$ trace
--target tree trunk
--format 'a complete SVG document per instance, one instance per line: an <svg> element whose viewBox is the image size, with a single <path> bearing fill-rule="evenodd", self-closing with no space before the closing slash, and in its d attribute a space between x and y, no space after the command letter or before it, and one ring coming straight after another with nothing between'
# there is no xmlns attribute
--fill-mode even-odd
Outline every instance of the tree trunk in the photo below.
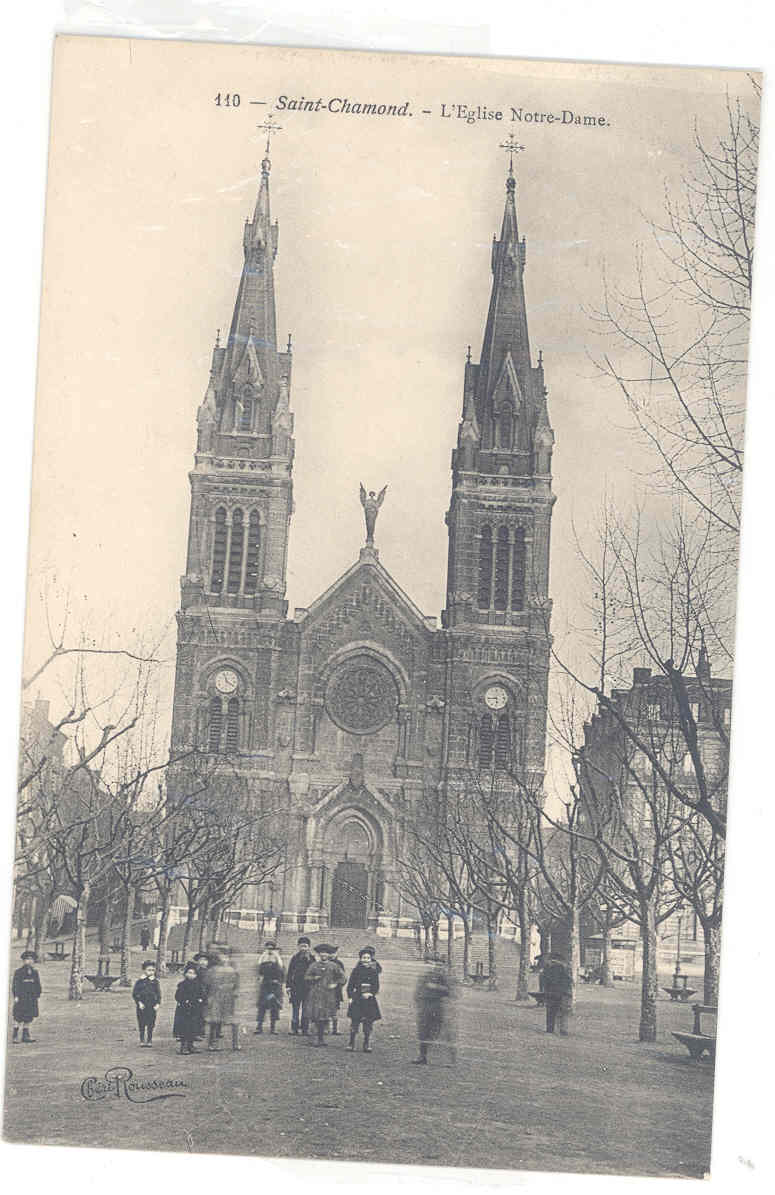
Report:
<svg viewBox="0 0 775 1195"><path fill-rule="evenodd" d="M165 883L162 893L161 910L156 960L156 972L159 977L166 975L166 960L171 898L169 883Z"/></svg>
<svg viewBox="0 0 775 1195"><path fill-rule="evenodd" d="M120 969L119 987L129 987L131 982L129 973L130 953L130 943L131 929L136 891L134 886L130 884L126 889L126 899L121 934Z"/></svg>
<svg viewBox="0 0 775 1195"><path fill-rule="evenodd" d="M28 950L34 949L33 945L34 935L34 928L39 900L38 896L34 895L29 901L28 910L29 915L28 918L27 933L25 947Z"/></svg>
<svg viewBox="0 0 775 1195"><path fill-rule="evenodd" d="M435 960L438 956L439 951L438 948L438 920L433 920L431 927L431 939L432 955Z"/></svg>
<svg viewBox="0 0 775 1195"><path fill-rule="evenodd" d="M103 906L100 915L98 928L99 946L99 954L104 955L108 953L109 949L109 944L108 940L110 929L110 923L111 905L110 898L106 895L104 899Z"/></svg>
<svg viewBox="0 0 775 1195"><path fill-rule="evenodd" d="M600 980L601 985L607 987L613 987L613 975L611 953L612 930L607 917L603 927L602 936L602 950Z"/></svg>
<svg viewBox="0 0 775 1195"><path fill-rule="evenodd" d="M198 947L198 952L203 952L205 948L206 933L208 912L208 903L205 899L199 910L199 924Z"/></svg>
<svg viewBox="0 0 775 1195"><path fill-rule="evenodd" d="M657 938L654 899L650 898L641 910L642 964L641 1007L639 1033L639 1041L656 1042L657 1029Z"/></svg>
<svg viewBox="0 0 775 1195"><path fill-rule="evenodd" d="M188 907L181 953L181 958L186 959L193 927L195 904L193 897L190 895L188 901Z"/></svg>
<svg viewBox="0 0 775 1195"><path fill-rule="evenodd" d="M44 936L44 928L49 916L50 904L50 897L44 898L40 896L37 903L37 914L35 920L32 948L36 955L40 955L41 945L41 941Z"/></svg>
<svg viewBox="0 0 775 1195"><path fill-rule="evenodd" d="M450 914L446 917L447 925L447 965L450 971L452 970L454 954L454 917Z"/></svg>
<svg viewBox="0 0 775 1195"><path fill-rule="evenodd" d="M470 959L470 946L471 934L468 914L463 914L463 928L464 932L463 951L463 980L467 979L469 973Z"/></svg>
<svg viewBox="0 0 775 1195"><path fill-rule="evenodd" d="M527 895L524 887L520 892L517 904L517 913L520 937L518 973L515 995L515 1001L524 1001L529 1000L530 929L531 925L527 907Z"/></svg>
<svg viewBox="0 0 775 1195"><path fill-rule="evenodd" d="M571 994L570 1009L574 1008L575 1004L580 963L580 930L578 906L575 902L567 914L568 950L568 965L571 976Z"/></svg>
<svg viewBox="0 0 775 1195"><path fill-rule="evenodd" d="M81 1000L83 996L83 985L86 948L86 940L85 935L90 885L86 883L81 893L75 911L71 960L71 970L69 979L68 994L68 1000Z"/></svg>
<svg viewBox="0 0 775 1195"><path fill-rule="evenodd" d="M428 958L430 954L430 927L427 923L423 923L423 952L425 957Z"/></svg>
<svg viewBox="0 0 775 1195"><path fill-rule="evenodd" d="M713 919L703 924L704 940L704 1004L717 1006L719 994L720 959L721 939L721 930L717 920Z"/></svg>
<svg viewBox="0 0 775 1195"><path fill-rule="evenodd" d="M489 975L488 986L491 991L497 989L497 952L496 948L497 914L494 918L488 911L487 920L488 950L488 967Z"/></svg>

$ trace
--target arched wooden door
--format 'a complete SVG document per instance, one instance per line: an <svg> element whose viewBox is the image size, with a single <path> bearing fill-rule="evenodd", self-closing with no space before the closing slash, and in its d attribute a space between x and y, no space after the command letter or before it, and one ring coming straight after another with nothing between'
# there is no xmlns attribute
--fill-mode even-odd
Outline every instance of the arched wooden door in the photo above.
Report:
<svg viewBox="0 0 775 1195"><path fill-rule="evenodd" d="M365 928L367 924L368 908L368 872L365 865L356 861L344 860L337 865L333 876L331 898L330 925L334 927Z"/></svg>

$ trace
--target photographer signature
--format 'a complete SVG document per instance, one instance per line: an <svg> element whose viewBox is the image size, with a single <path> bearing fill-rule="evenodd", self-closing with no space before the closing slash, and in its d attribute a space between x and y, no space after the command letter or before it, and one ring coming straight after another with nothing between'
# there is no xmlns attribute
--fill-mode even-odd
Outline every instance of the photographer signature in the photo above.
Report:
<svg viewBox="0 0 775 1195"><path fill-rule="evenodd" d="M108 1098L124 1098L133 1103L148 1103L171 1098L184 1098L185 1092L171 1089L188 1087L187 1082L177 1079L156 1079L142 1080L134 1079L132 1070L124 1065L108 1068L103 1079L91 1075L82 1081L80 1088L82 1098L88 1101L98 1101Z"/></svg>

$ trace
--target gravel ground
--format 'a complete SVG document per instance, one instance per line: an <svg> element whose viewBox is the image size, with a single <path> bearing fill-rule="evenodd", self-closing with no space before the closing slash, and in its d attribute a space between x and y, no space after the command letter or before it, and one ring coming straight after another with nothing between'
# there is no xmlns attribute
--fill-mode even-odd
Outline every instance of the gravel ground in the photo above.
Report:
<svg viewBox="0 0 775 1195"><path fill-rule="evenodd" d="M445 1046L438 1046L427 1068L410 1065L415 1053L412 995L420 964L386 961L380 997L383 1019L376 1028L373 1054L346 1052L347 1036L327 1037L327 1049L311 1049L303 1038L288 1036L288 1008L284 1008L277 1036L253 1037L253 1022L246 1023L242 1051L179 1057L171 1032L176 976L163 980L163 999L153 1049L139 1049L132 1000L127 990L89 994L77 1005L66 1000L66 964L42 963L42 1017L33 1024L34 1044L8 1046L4 1135L20 1142L505 1169L660 1175L701 1176L709 1169L714 1071L708 1062L692 1063L669 1030L690 1027L692 1013L685 1007L661 1001L659 1039L651 1045L637 1043L638 993L631 987L610 990L581 986L569 1038L545 1035L540 1009L515 1004L508 993L462 989L456 1002L459 1055L454 1065ZM84 1099L81 1082L90 1076L102 1079L111 1067L127 1067L137 1082L179 1081L186 1087L125 1089L101 1099ZM171 1098L137 1103L170 1091Z"/></svg>

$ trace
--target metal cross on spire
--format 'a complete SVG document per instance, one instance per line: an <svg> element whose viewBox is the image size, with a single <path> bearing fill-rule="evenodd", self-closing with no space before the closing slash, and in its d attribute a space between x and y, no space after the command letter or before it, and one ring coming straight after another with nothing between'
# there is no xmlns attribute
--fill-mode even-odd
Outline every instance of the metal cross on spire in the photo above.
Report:
<svg viewBox="0 0 775 1195"><path fill-rule="evenodd" d="M509 175L513 176L513 161L514 153L524 150L526 148L516 141L513 133L510 133L506 142L500 144L500 148L509 151Z"/></svg>
<svg viewBox="0 0 775 1195"><path fill-rule="evenodd" d="M272 122L272 115L269 115L263 124L256 127L260 130L265 131L267 135L265 152L267 156L270 151L270 143L271 135L282 129L282 127Z"/></svg>

